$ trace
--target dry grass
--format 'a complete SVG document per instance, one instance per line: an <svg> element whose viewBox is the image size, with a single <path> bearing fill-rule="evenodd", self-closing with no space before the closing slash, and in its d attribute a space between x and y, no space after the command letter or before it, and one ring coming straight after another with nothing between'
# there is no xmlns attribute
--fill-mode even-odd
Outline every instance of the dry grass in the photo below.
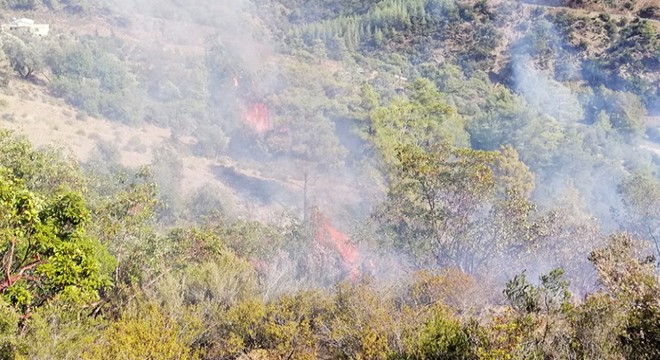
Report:
<svg viewBox="0 0 660 360"><path fill-rule="evenodd" d="M45 94L43 90L34 84L15 80L10 85L13 91L0 94L0 102L7 104L0 108L0 126L13 130L24 135L37 146L52 145L67 147L78 160L86 161L98 142L103 141L113 142L121 147L136 133L140 133L140 141L148 150L136 155L132 152L120 153L123 165L132 167L147 164L151 161L151 149L159 146L171 136L169 130L147 125L141 126L137 129L86 115L73 117L78 111L60 100Z"/></svg>

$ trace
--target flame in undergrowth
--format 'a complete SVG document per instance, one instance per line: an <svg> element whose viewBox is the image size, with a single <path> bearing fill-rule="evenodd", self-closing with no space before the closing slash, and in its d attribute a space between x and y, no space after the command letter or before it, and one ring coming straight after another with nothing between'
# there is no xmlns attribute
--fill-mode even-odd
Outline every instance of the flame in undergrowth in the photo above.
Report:
<svg viewBox="0 0 660 360"><path fill-rule="evenodd" d="M262 135L271 129L271 125L269 113L268 109L266 105L262 103L255 103L252 107L243 112L243 122L252 128L257 134Z"/></svg>
<svg viewBox="0 0 660 360"><path fill-rule="evenodd" d="M360 273L358 262L359 252L357 248L352 244L351 244L348 236L333 227L330 220L318 212L317 211L314 215L317 225L316 239L318 243L335 249L340 255L349 273L349 278L354 281L358 280Z"/></svg>

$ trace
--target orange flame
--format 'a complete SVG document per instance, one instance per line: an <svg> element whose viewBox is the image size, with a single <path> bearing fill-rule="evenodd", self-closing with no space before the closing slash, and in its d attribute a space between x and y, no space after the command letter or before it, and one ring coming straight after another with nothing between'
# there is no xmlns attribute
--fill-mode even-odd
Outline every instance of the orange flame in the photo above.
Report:
<svg viewBox="0 0 660 360"><path fill-rule="evenodd" d="M243 117L243 121L257 132L257 134L262 135L271 129L271 125L270 120L268 109L266 105L262 103L257 103L252 106L252 108L244 112Z"/></svg>
<svg viewBox="0 0 660 360"><path fill-rule="evenodd" d="M319 213L316 213L317 229L316 239L320 244L334 248L340 255L349 273L349 278L354 281L358 280L360 273L357 262L359 255L359 251L354 245L350 243L348 236L334 228L329 220Z"/></svg>

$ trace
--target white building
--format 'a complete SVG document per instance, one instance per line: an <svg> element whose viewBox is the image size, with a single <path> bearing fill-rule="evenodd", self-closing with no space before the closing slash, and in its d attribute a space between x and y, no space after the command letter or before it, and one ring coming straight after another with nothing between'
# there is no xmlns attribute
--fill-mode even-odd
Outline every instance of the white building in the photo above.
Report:
<svg viewBox="0 0 660 360"><path fill-rule="evenodd" d="M21 18L19 19L13 19L12 23L6 24L2 24L0 27L3 32L23 32L31 34L38 36L47 36L49 31L49 24L35 24L34 20L25 18Z"/></svg>

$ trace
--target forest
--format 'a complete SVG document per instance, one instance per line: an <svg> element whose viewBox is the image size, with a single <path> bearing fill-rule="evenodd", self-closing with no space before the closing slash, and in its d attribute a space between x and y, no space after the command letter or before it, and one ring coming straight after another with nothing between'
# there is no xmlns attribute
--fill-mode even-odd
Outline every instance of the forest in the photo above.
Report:
<svg viewBox="0 0 660 360"><path fill-rule="evenodd" d="M0 45L0 359L228 359L251 360L334 359L480 359L659 359L660 351L660 6L641 0L195 0L0 0L0 24L27 18L50 26L46 36L3 26Z"/></svg>

